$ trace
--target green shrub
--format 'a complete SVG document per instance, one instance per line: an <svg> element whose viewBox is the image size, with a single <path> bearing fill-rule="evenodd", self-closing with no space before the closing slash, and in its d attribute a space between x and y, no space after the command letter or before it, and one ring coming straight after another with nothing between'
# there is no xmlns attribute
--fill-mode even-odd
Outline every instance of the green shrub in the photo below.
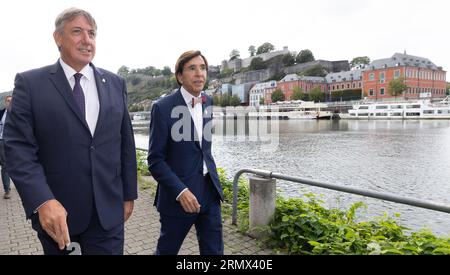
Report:
<svg viewBox="0 0 450 275"><path fill-rule="evenodd" d="M286 199L278 197L276 201L276 208L274 216L270 224L264 230L268 236L263 240L266 245L273 249L283 251L289 254L335 254L358 255L392 254L411 255L436 254L450 254L450 238L436 237L429 230L422 230L408 234L406 232L410 229L398 224L395 218L400 215L396 214L392 217L385 214L368 221L355 222L356 213L358 209L367 207L364 203L360 202L355 203L345 210L333 208L329 210L323 206L323 202L315 195L311 193L304 195L306 199L300 198ZM238 193L238 216L239 230L244 231L248 230L249 208L249 189L246 180L240 178ZM224 170L219 168L219 178L222 184L225 200L222 208L225 215L230 215L233 196L232 181L227 178Z"/></svg>

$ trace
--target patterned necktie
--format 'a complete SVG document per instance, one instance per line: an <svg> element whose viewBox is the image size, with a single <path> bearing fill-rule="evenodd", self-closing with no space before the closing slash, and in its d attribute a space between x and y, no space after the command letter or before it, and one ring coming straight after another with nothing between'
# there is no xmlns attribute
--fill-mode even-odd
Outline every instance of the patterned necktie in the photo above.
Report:
<svg viewBox="0 0 450 275"><path fill-rule="evenodd" d="M75 83L73 90L73 93L75 100L77 103L82 113L83 117L85 117L85 99L83 90L80 84L80 80L83 75L79 73L76 73L75 75L74 73Z"/></svg>
<svg viewBox="0 0 450 275"><path fill-rule="evenodd" d="M195 104L199 103L204 104L206 102L206 98L203 94L201 97L193 97L192 100L191 105L193 109L195 105Z"/></svg>

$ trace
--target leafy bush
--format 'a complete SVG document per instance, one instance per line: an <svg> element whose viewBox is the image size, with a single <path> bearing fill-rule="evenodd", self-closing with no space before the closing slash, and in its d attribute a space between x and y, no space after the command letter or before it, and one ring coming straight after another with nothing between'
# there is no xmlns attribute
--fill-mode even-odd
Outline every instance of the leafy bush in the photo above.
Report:
<svg viewBox="0 0 450 275"><path fill-rule="evenodd" d="M150 174L149 169L148 171L147 157L147 153L144 151L140 150L136 150L137 166L138 174L141 176L149 176Z"/></svg>
<svg viewBox="0 0 450 275"><path fill-rule="evenodd" d="M393 254L410 255L435 254L450 254L450 238L437 237L427 230L423 230L406 234L409 228L399 225L395 219L398 215L391 217L386 214L369 221L355 222L357 209L366 208L365 204L361 202L354 203L349 209L343 210L334 208L328 209L323 206L323 202L315 195L310 193L305 195L306 199L298 198L285 199L278 196L276 203L276 209L272 221L264 230L268 233L263 243L274 249L282 250L289 254L335 254L358 255ZM240 179L238 185L238 216L239 230L244 231L248 230L249 208L249 189L245 179ZM233 195L232 181L226 178L225 170L218 168L219 178L223 188L225 200L222 209L225 215L230 215Z"/></svg>

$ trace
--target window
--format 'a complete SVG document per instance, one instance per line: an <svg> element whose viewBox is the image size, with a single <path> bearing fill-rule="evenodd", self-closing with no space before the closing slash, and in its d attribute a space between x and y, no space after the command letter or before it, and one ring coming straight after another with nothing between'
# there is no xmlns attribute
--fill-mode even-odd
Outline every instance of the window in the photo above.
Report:
<svg viewBox="0 0 450 275"><path fill-rule="evenodd" d="M375 107L377 108L375 109L388 109L388 106L386 105L380 105Z"/></svg>
<svg viewBox="0 0 450 275"><path fill-rule="evenodd" d="M403 109L403 106L401 105L391 105L391 109Z"/></svg>
<svg viewBox="0 0 450 275"><path fill-rule="evenodd" d="M380 95L384 95L385 93L385 88L380 88Z"/></svg>
<svg viewBox="0 0 450 275"><path fill-rule="evenodd" d="M373 89L369 89L369 95L372 96L374 95L374 90Z"/></svg>
<svg viewBox="0 0 450 275"><path fill-rule="evenodd" d="M407 111L406 116L420 116L420 113L416 112L408 112Z"/></svg>
<svg viewBox="0 0 450 275"><path fill-rule="evenodd" d="M384 83L385 81L385 72L380 72L380 76L379 74L380 78L380 83Z"/></svg>
<svg viewBox="0 0 450 275"><path fill-rule="evenodd" d="M395 70L394 73L394 79L401 77L400 76L400 70Z"/></svg>
<svg viewBox="0 0 450 275"><path fill-rule="evenodd" d="M375 76L374 77L374 73L370 73L369 78L369 80L373 81Z"/></svg>

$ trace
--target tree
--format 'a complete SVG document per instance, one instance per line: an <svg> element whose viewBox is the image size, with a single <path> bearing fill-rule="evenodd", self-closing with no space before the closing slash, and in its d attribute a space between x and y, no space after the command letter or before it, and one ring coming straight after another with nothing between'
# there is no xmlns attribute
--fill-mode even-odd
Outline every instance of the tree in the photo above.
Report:
<svg viewBox="0 0 450 275"><path fill-rule="evenodd" d="M267 53L273 51L275 49L273 45L270 43L267 42L258 47L257 52L256 54L258 55L263 53Z"/></svg>
<svg viewBox="0 0 450 275"><path fill-rule="evenodd" d="M304 49L306 50L301 50L297 56L296 61L299 64L314 61L315 59L312 52L308 49Z"/></svg>
<svg viewBox="0 0 450 275"><path fill-rule="evenodd" d="M249 46L248 50L250 54L251 57L255 55L256 49L254 45L250 45L252 46Z"/></svg>
<svg viewBox="0 0 450 275"><path fill-rule="evenodd" d="M285 97L285 96L281 90L280 89L276 89L271 95L271 99L273 103L280 101L284 101Z"/></svg>
<svg viewBox="0 0 450 275"><path fill-rule="evenodd" d="M261 105L264 105L265 104L265 100L264 97L261 97L259 101L260 106Z"/></svg>
<svg viewBox="0 0 450 275"><path fill-rule="evenodd" d="M241 104L241 100L240 99L237 95L233 95L230 99L230 104L228 105L235 106L239 106Z"/></svg>
<svg viewBox="0 0 450 275"><path fill-rule="evenodd" d="M170 76L172 73L170 67L166 66L165 65L162 71L161 70L162 75L166 76Z"/></svg>
<svg viewBox="0 0 450 275"><path fill-rule="evenodd" d="M224 95L223 93L220 99L220 106L223 107L229 106L230 101L230 97L228 93L225 93Z"/></svg>
<svg viewBox="0 0 450 275"><path fill-rule="evenodd" d="M251 70L259 70L267 68L262 58L260 57L256 57L252 59L249 67L250 67Z"/></svg>
<svg viewBox="0 0 450 275"><path fill-rule="evenodd" d="M323 101L325 97L325 94L321 91L320 87L316 86L317 87L312 88L310 92L309 93L309 99L312 101Z"/></svg>
<svg viewBox="0 0 450 275"><path fill-rule="evenodd" d="M450 93L450 84L448 83L447 82L446 91L446 95L449 95Z"/></svg>
<svg viewBox="0 0 450 275"><path fill-rule="evenodd" d="M212 101L214 106L220 106L220 97L217 95L213 95L212 97Z"/></svg>
<svg viewBox="0 0 450 275"><path fill-rule="evenodd" d="M125 78L129 75L130 71L129 73L129 68L126 66L124 65L120 67L117 74Z"/></svg>
<svg viewBox="0 0 450 275"><path fill-rule="evenodd" d="M293 88L293 93L291 97L291 100L307 100L308 95L304 93L302 89L299 87L297 86Z"/></svg>
<svg viewBox="0 0 450 275"><path fill-rule="evenodd" d="M319 65L315 65L305 70L301 73L301 75L308 76L314 76L323 77L327 75L327 72L323 66Z"/></svg>
<svg viewBox="0 0 450 275"><path fill-rule="evenodd" d="M294 56L290 53L283 55L282 61L285 66L291 66L295 64L295 56Z"/></svg>
<svg viewBox="0 0 450 275"><path fill-rule="evenodd" d="M394 79L389 82L388 87L388 93L396 98L398 95L402 95L404 91L406 91L408 87L404 82L406 80L402 77L396 79Z"/></svg>
<svg viewBox="0 0 450 275"><path fill-rule="evenodd" d="M230 54L230 61L236 59L238 59L240 56L240 54L238 50L237 49L233 49Z"/></svg>
<svg viewBox="0 0 450 275"><path fill-rule="evenodd" d="M360 56L362 57L357 57L353 58L351 62L350 61L350 66L353 67L357 66L358 65L365 64L369 64L370 62L370 58L366 56Z"/></svg>

